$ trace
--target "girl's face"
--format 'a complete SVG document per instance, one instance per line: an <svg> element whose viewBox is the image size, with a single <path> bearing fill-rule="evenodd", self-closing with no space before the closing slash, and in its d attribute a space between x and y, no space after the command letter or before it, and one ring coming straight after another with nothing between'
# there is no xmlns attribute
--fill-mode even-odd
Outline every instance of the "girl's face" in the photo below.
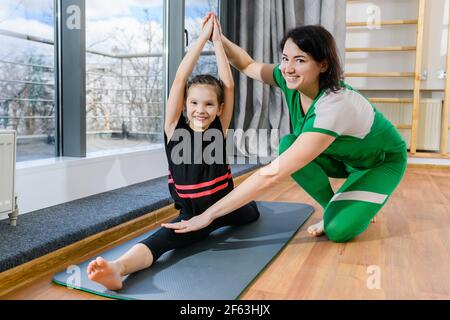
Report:
<svg viewBox="0 0 450 320"><path fill-rule="evenodd" d="M301 91L306 88L319 87L319 79L320 73L327 71L327 64L325 61L320 63L314 60L311 55L303 51L290 39L288 39L285 44L282 55L280 67L282 74L286 81L287 87L290 89Z"/></svg>
<svg viewBox="0 0 450 320"><path fill-rule="evenodd" d="M186 101L186 111L189 122L189 124L193 130L202 131L206 130L216 117L221 115L223 104L219 106L216 92L213 86L201 84L193 84L188 91Z"/></svg>

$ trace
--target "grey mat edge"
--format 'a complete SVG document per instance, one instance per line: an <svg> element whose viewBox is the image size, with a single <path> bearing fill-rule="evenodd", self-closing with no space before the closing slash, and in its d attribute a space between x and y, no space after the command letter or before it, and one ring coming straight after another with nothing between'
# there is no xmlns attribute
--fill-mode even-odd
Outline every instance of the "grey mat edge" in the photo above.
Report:
<svg viewBox="0 0 450 320"><path fill-rule="evenodd" d="M71 287L66 284L66 283L55 280L52 276L52 283L68 288L68 289L80 291L94 295L108 298L118 300L135 301L139 300L137 299L127 298L122 296L118 296L108 295L108 294L95 291L91 290L81 287Z"/></svg>

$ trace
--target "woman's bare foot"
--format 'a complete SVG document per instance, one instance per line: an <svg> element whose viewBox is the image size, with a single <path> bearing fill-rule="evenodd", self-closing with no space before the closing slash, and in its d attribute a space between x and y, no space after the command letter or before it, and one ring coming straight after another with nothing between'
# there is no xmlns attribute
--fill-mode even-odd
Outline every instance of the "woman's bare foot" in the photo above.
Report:
<svg viewBox="0 0 450 320"><path fill-rule="evenodd" d="M307 231L309 231L307 232L313 236L317 236L316 237L320 236L324 234L324 222L322 219L321 221L308 227Z"/></svg>
<svg viewBox="0 0 450 320"><path fill-rule="evenodd" d="M87 268L88 278L92 281L99 283L105 287L109 290L118 290L122 288L122 282L121 269L118 263L114 262L108 261L101 257L99 257L92 261L91 261Z"/></svg>
<svg viewBox="0 0 450 320"><path fill-rule="evenodd" d="M310 235L318 237L324 234L324 222L322 219L321 221L308 227L307 230ZM376 214L371 220L372 223L376 223L377 219L377 218Z"/></svg>

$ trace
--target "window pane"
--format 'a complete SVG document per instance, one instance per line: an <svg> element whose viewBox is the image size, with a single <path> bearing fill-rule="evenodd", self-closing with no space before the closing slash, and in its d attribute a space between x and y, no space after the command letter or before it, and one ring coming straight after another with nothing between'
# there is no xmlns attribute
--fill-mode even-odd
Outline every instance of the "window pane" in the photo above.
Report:
<svg viewBox="0 0 450 320"><path fill-rule="evenodd" d="M207 13L212 12L218 15L218 0L185 0L185 28L188 33L188 41L189 45L193 43L198 37L201 31L201 23L204 17ZM212 44L208 42L205 46L203 50L206 51L213 51L214 49Z"/></svg>
<svg viewBox="0 0 450 320"><path fill-rule="evenodd" d="M87 152L91 152L152 144L163 143L163 70L163 0L132 1L114 0L88 0L86 4L86 89Z"/></svg>
<svg viewBox="0 0 450 320"><path fill-rule="evenodd" d="M216 58L214 54L207 54L209 55L204 55L200 56L200 57L197 64L192 73L192 75L205 74L209 74L218 77L218 70Z"/></svg>
<svg viewBox="0 0 450 320"><path fill-rule="evenodd" d="M55 147L54 60L54 48L53 43L54 33L53 0L0 0L0 128L17 130L18 135L17 146L17 161L54 157L55 153Z"/></svg>

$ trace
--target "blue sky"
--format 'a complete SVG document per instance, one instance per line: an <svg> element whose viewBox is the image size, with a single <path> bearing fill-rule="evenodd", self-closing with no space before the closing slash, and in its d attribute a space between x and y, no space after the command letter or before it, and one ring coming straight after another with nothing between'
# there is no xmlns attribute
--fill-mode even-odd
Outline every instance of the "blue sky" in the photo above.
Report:
<svg viewBox="0 0 450 320"><path fill-rule="evenodd" d="M203 18L203 13L206 9L204 5L200 4L190 5L185 7L185 13L186 17L191 18ZM148 11L151 19L162 23L163 13L163 9L162 5L157 7L153 7ZM142 7L132 6L130 8L132 15L136 17L139 21L146 20L145 14Z"/></svg>
<svg viewBox="0 0 450 320"><path fill-rule="evenodd" d="M53 0L0 0L0 10L3 11L0 15L0 25L3 20L8 20L20 18L37 21L49 26L53 26ZM130 15L134 17L139 21L147 20L144 9L148 9L148 14L151 20L152 20L162 23L163 15L163 6L149 3L148 6L144 4L140 6L131 3L128 7L129 12L125 12L122 14L114 14L114 16L110 16L107 18L121 17ZM202 18L204 12L208 10L206 1L192 0L186 2L186 9L185 13L187 18ZM105 19L105 17L93 17L87 16L89 20ZM113 5L115 1L107 1L108 5ZM89 0L86 3L89 12ZM114 0L122 2L122 6L124 0Z"/></svg>
<svg viewBox="0 0 450 320"><path fill-rule="evenodd" d="M86 0L87 14L88 44L93 44L92 48L108 52L117 45L108 37L118 29L127 38L133 39L133 49L127 49L133 52L148 51L148 46L140 25L143 21L147 21L147 14L154 23L152 30L157 36L154 46L162 46L162 38L163 0ZM53 0L0 0L0 28L53 40ZM213 0L186 0L186 26L190 34L196 34L195 30L200 27L199 22L194 20L201 19L205 13L209 11L208 3ZM5 41L9 40L19 46L29 47L31 43L10 39L3 39L3 44L6 45Z"/></svg>
<svg viewBox="0 0 450 320"><path fill-rule="evenodd" d="M162 23L163 15L163 6L154 6L146 8L142 6L136 6L130 5L129 9L131 13L131 15L140 21L144 21L147 20L146 14L148 14L151 19ZM208 8L205 4L199 3L190 3L188 2L185 8L185 12L186 18L203 18L204 12L206 12ZM147 13L143 10L148 9Z"/></svg>
<svg viewBox="0 0 450 320"><path fill-rule="evenodd" d="M2 21L22 18L28 20L35 20L47 25L53 25L53 1L51 0L0 0L0 11L2 11L0 14L0 24Z"/></svg>

